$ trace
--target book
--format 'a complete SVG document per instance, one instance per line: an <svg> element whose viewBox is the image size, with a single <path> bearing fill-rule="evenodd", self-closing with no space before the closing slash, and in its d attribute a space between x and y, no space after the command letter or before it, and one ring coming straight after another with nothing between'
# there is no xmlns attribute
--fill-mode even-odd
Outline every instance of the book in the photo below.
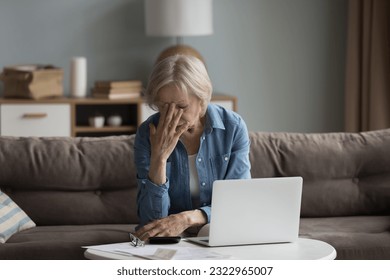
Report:
<svg viewBox="0 0 390 280"><path fill-rule="evenodd" d="M96 98L105 99L132 99L141 97L141 96L140 92L136 92L118 93L101 93L93 92L92 95L92 97Z"/></svg>
<svg viewBox="0 0 390 280"><path fill-rule="evenodd" d="M49 97L55 97L63 95L63 70L49 65L33 65L17 65L4 67L4 70L1 76L1 79L4 83L4 97L16 97L38 99Z"/></svg>
<svg viewBox="0 0 390 280"><path fill-rule="evenodd" d="M100 80L95 82L95 87L98 88L137 88L141 89L142 87L142 82L139 80L116 80L106 81Z"/></svg>

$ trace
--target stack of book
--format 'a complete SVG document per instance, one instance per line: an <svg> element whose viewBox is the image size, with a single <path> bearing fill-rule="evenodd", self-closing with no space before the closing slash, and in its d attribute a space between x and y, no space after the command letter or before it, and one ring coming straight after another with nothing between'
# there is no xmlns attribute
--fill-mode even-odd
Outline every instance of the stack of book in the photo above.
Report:
<svg viewBox="0 0 390 280"><path fill-rule="evenodd" d="M51 97L59 97L63 95L63 69L55 67L51 65L31 64L25 65L5 66L0 76L0 80L4 82L4 97L9 98L22 98L39 99Z"/></svg>
<svg viewBox="0 0 390 280"><path fill-rule="evenodd" d="M142 82L138 80L119 80L115 81L96 81L92 90L92 97L96 98L111 99L127 99L138 98L141 96L142 86Z"/></svg>

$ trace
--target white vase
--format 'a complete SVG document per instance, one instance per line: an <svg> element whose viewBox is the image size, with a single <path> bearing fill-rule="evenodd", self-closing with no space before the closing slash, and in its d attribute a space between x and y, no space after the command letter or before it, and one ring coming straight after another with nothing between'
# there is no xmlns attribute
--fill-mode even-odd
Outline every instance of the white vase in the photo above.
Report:
<svg viewBox="0 0 390 280"><path fill-rule="evenodd" d="M87 62L85 57L73 57L71 63L71 73L70 77L71 85L71 96L74 97L78 98L82 98L87 96Z"/></svg>
<svg viewBox="0 0 390 280"><path fill-rule="evenodd" d="M104 126L104 122L105 120L104 116L94 116L89 118L89 122L90 126L98 128L100 128Z"/></svg>
<svg viewBox="0 0 390 280"><path fill-rule="evenodd" d="M122 120L121 116L117 115L113 115L108 117L107 122L109 126L120 126L122 124Z"/></svg>

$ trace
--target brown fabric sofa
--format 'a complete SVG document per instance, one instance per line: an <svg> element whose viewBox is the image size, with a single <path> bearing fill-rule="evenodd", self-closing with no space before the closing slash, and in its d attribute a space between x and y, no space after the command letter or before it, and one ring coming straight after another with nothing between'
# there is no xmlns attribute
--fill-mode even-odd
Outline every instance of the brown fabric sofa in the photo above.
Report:
<svg viewBox="0 0 390 280"><path fill-rule="evenodd" d="M133 160L133 135L101 138L28 138L0 137L0 189L16 202L38 226L15 234L4 244L0 244L0 259L84 259L82 246L129 241L128 233L137 225L136 200L136 175ZM304 177L300 231L300 236L327 241L337 249L337 259L390 259L390 129L363 133L335 133L311 134L250 132L251 148L252 177L299 176Z"/></svg>
<svg viewBox="0 0 390 280"><path fill-rule="evenodd" d="M250 155L253 177L303 176L304 180L301 209L300 236L326 241L335 247L337 251L337 259L390 259L390 129L377 131L358 133L335 133L313 134L283 133L251 133L252 145Z"/></svg>

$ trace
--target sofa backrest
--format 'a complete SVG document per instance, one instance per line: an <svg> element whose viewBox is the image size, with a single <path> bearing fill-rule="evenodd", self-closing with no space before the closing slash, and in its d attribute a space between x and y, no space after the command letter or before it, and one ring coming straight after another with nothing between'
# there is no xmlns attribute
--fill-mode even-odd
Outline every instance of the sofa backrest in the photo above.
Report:
<svg viewBox="0 0 390 280"><path fill-rule="evenodd" d="M102 138L44 138L0 137L0 188L10 196L30 217L38 225L50 225L118 223L138 223L136 212L136 194L137 190L133 154L133 136L115 136Z"/></svg>
<svg viewBox="0 0 390 280"><path fill-rule="evenodd" d="M0 189L5 192L39 225L138 223L136 208L137 187L133 153L134 135L97 138L44 138L0 137ZM390 212L390 129L378 131L359 133L329 133L317 134L250 132L251 148L250 147L251 172L253 178L288 176L302 176L304 180L301 215L305 217L343 216L356 215L383 214Z"/></svg>
<svg viewBox="0 0 390 280"><path fill-rule="evenodd" d="M253 178L288 176L302 176L304 181L303 188L301 215L305 217L383 214L390 212L390 129L358 133L321 133L315 134L250 132L251 143L250 158L252 166L251 172Z"/></svg>

